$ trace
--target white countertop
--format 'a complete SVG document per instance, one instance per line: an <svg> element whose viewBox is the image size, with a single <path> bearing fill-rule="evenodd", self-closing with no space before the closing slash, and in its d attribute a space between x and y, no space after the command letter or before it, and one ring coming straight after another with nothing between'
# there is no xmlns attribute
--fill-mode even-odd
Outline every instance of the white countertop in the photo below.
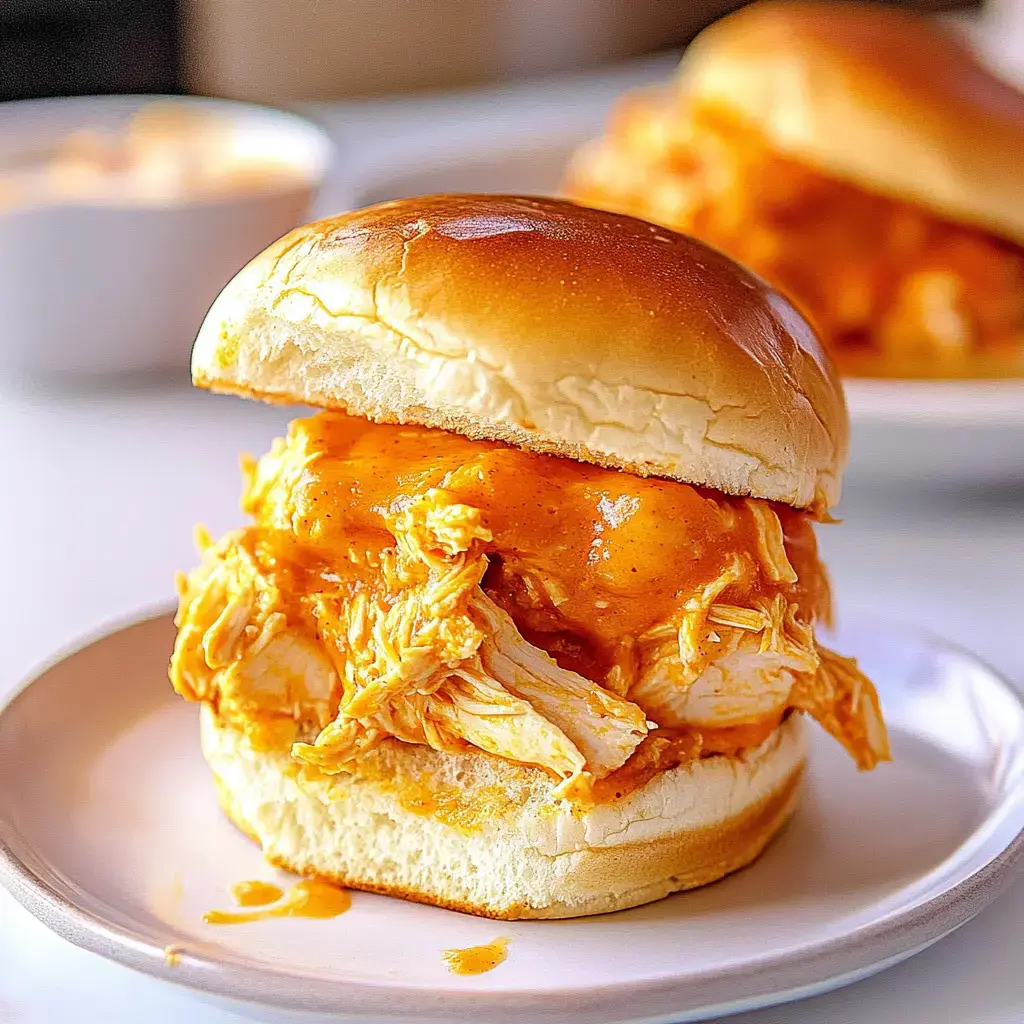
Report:
<svg viewBox="0 0 1024 1024"><path fill-rule="evenodd" d="M0 601L0 697L55 650L109 622L171 599L173 573L192 563L191 530L201 520L216 533L239 521L237 452L262 452L289 419L289 411L193 392L182 384L61 393L0 392L0 533L4 543L4 584ZM850 495L844 525L822 530L822 545L836 585L840 613L867 611L923 624L977 651L1012 680L1024 682L1024 649L1019 642L1024 601L1024 493L874 498ZM901 966L839 992L802 1003L730 1018L738 1024L861 1024L961 1022L975 1024L1018 1024L1024 1017L1024 974L1019 965L1024 940L1024 884L1023 880L993 907L949 938ZM65 944L0 892L0 1023L53 1024L100 1021L106 1024L168 1024L188 1018L198 1024L228 1024L239 1019L173 987L144 978ZM352 175L439 145L436 139L409 135L438 99L396 108L383 103L321 113L344 143L371 137L377 145L346 165ZM469 141L500 117L500 92L470 98L448 120ZM538 131L558 131L559 110L537 91ZM660 73L664 61L630 72L641 79ZM623 84L613 76L600 85L610 98ZM330 202L347 193L350 182L340 181Z"/></svg>

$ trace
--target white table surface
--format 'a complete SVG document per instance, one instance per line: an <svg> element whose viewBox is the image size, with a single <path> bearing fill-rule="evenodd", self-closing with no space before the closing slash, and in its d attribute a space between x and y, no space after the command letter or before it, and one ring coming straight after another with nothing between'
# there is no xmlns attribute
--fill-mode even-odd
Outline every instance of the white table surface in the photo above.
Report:
<svg viewBox="0 0 1024 1024"><path fill-rule="evenodd" d="M290 417L288 411L193 392L181 383L70 392L0 391L0 526L4 572L0 595L0 697L57 649L106 623L170 600L174 571L192 565L191 530L201 520L216 534L239 521L237 454L243 450L261 453ZM1011 679L1024 682L1024 494L850 496L844 525L822 530L823 548L835 582L841 612L870 611L926 625L979 652ZM888 1024L968 1024L1017 1024L1024 1019L1024 885L1022 880L992 908L948 939L899 967L826 997L730 1018L738 1024ZM0 1024L64 1024L68 1022L229 1024L239 1018L203 1003L186 992L145 978L68 945L50 933L0 891ZM374 103L320 112L344 145L365 141L344 165L348 172L325 197L325 203L343 203L355 177L438 149L437 118L467 142L488 135L508 96L493 92L453 101L434 100L402 105ZM557 131L567 104L593 101L570 90L557 104L540 88L526 98L538 107L538 131ZM666 63L655 61L592 85L612 97L626 81L659 75Z"/></svg>

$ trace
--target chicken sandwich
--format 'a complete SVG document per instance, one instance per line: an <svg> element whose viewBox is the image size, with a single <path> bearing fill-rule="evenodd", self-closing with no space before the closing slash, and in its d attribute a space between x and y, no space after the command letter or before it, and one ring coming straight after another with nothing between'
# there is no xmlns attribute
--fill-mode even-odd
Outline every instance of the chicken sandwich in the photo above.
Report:
<svg viewBox="0 0 1024 1024"><path fill-rule="evenodd" d="M567 173L566 194L586 204L633 214L699 237L754 269L795 302L813 323L843 373L864 376L911 377L1005 376L1024 373L1024 95L983 68L962 39L925 16L883 5L765 0L716 22L693 42L673 83L622 98L603 137L578 151Z"/></svg>
<svg viewBox="0 0 1024 1024"><path fill-rule="evenodd" d="M501 918L568 917L621 909L714 880L754 859L794 809L804 762L803 718L812 717L866 770L889 754L875 689L854 664L818 643L815 626L829 617L829 588L811 529L838 497L849 432L840 384L805 320L763 282L701 243L639 221L554 200L477 196L438 196L390 203L299 228L258 257L221 293L192 353L198 386L323 410L296 422L262 459L244 461L246 526L217 540L200 536L201 563L181 581L171 680L181 696L202 703L202 742L224 810L276 864L352 886Z"/></svg>

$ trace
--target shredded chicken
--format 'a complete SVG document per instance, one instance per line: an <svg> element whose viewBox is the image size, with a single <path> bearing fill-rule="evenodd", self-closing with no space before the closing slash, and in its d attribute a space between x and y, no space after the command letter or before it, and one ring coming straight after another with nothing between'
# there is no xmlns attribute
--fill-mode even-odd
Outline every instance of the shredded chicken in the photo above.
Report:
<svg viewBox="0 0 1024 1024"><path fill-rule="evenodd" d="M768 735L788 709L805 710L833 734L865 769L888 755L886 734L873 688L854 665L815 644L813 622L828 584L798 585L794 564L816 566L812 552L787 546L789 536L772 504L753 500L721 506L732 530L743 516L752 530L734 534L744 548L716 558L720 573L688 593L677 590L671 618L638 635L620 636L612 658L590 679L560 654L568 596L559 580L536 564L520 577L505 554L502 572L487 584L495 540L481 509L460 499L450 473L447 484L373 504L381 535L340 529L322 544L323 523L342 506L325 503L319 520L303 513L300 503L331 494L317 480L317 455L301 440L278 444L259 466L248 465L246 503L258 522L215 543L200 532L201 565L179 581L178 637L170 671L174 687L188 699L208 702L260 749L290 749L293 757L326 773L352 771L363 754L389 738L455 753L476 750L549 771L556 795L581 802L593 798L597 781L620 790L624 773L639 779L663 760L700 754L703 733L716 730L730 742ZM603 597L592 615L610 613ZM641 600L643 589L621 600Z"/></svg>
<svg viewBox="0 0 1024 1024"><path fill-rule="evenodd" d="M215 546L204 544L204 562L183 584L172 680L180 693L194 700L215 700L219 711L265 743L281 735L286 723L314 722L320 730L312 742L295 742L292 754L328 773L343 771L356 758L389 736L455 753L475 747L514 761L546 768L568 782L563 792L579 791L585 776L599 778L623 765L649 729L643 712L635 705L556 664L547 654L524 641L509 617L486 596L479 585L488 563L474 542L488 538L475 509L448 502L444 493L433 489L391 518L396 545L381 552L379 589L319 591L308 596L308 605L316 640L286 630L284 613L266 611L285 603L271 557L261 557L258 529L240 531Z"/></svg>
<svg viewBox="0 0 1024 1024"><path fill-rule="evenodd" d="M968 356L976 369L987 357L994 373L1024 370L1024 249L970 225L954 223L913 204L866 192L776 153L754 130L737 124L721 113L691 104L681 94L669 90L626 97L614 115L604 138L581 151L570 168L566 191L579 201L640 216L704 239L753 268L803 307L840 363L855 372L956 374Z"/></svg>
<svg viewBox="0 0 1024 1024"><path fill-rule="evenodd" d="M229 534L215 545L202 530L196 538L203 562L187 577L179 577L178 633L170 674L175 689L189 700L213 702L225 710L257 746L267 748L290 742L303 730L321 729L333 719L337 676L322 648L283 614L284 599L273 575L266 570L269 554L260 546L258 530L250 529Z"/></svg>
<svg viewBox="0 0 1024 1024"><path fill-rule="evenodd" d="M869 769L890 757L887 734L875 690L852 659L843 659L815 641L812 627L800 619L798 608L780 595L751 609L708 602L736 576L734 567L685 605L683 618L674 639L665 628L641 638L641 674L626 695L663 727L719 728L779 718L788 707L806 711L848 750L860 768Z"/></svg>
<svg viewBox="0 0 1024 1024"><path fill-rule="evenodd" d="M889 759L890 755L887 732L876 692L856 666L853 659L845 658L823 647L818 647L819 667L814 676L798 678L790 695L791 705L809 713L849 751L861 769L870 769L879 761Z"/></svg>

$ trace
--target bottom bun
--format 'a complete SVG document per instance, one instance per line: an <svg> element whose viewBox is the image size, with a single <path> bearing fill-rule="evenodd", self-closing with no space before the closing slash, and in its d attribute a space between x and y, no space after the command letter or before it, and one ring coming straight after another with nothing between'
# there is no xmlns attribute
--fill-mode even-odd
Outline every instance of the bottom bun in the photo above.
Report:
<svg viewBox="0 0 1024 1024"><path fill-rule="evenodd" d="M349 886L497 919L578 917L629 908L716 880L754 860L786 821L796 804L804 760L803 722L793 714L762 744L738 757L714 756L662 772L637 791L585 811L552 801L549 775L483 754L449 754L390 740L360 760L358 773L324 776L299 765L285 753L254 751L240 731L218 719L208 706L202 708L202 748L214 775L221 806L234 823L260 844L273 865Z"/></svg>

